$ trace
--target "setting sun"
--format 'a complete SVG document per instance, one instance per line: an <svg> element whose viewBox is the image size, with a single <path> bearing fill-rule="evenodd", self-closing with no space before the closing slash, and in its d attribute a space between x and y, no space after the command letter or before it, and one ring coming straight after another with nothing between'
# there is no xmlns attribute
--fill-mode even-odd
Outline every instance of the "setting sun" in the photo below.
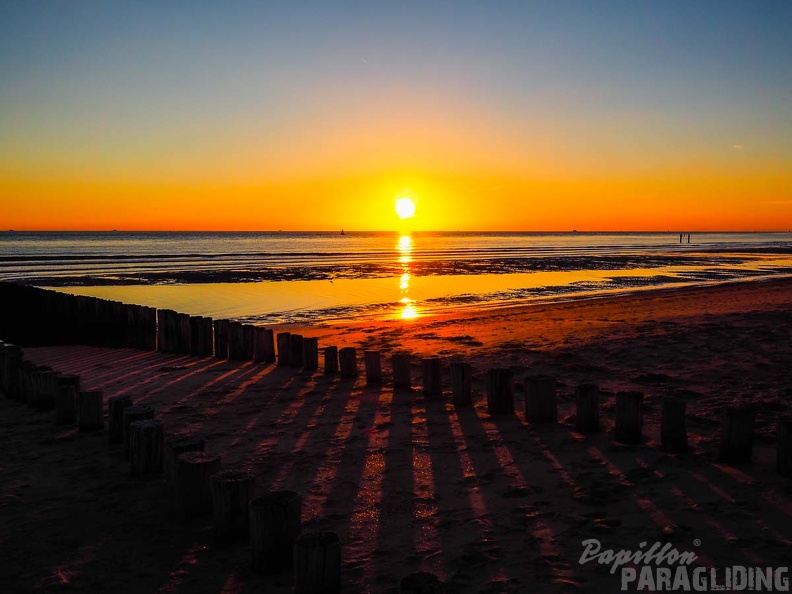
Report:
<svg viewBox="0 0 792 594"><path fill-rule="evenodd" d="M414 201L408 197L397 198L395 205L395 209L400 219L406 219L411 218L414 216L416 208Z"/></svg>

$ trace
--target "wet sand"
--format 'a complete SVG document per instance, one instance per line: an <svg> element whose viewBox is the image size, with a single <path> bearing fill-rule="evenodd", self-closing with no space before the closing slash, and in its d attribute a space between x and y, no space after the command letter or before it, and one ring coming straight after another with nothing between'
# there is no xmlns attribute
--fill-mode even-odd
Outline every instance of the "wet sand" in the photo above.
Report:
<svg viewBox="0 0 792 594"><path fill-rule="evenodd" d="M792 281L776 281L679 290L659 290L615 298L454 313L412 320L334 324L298 328L306 335L319 337L320 347L332 344L462 358L474 364L474 407L453 407L449 397L425 397L420 390L394 393L389 383L389 357L384 358L386 382L380 387L366 386L362 374L354 383L294 369L121 349L62 347L26 349L28 359L82 376L84 387L154 405L170 433L203 433L209 450L222 455L224 467L247 467L257 475L257 489L287 488L303 493L305 529L334 529L343 540L342 592L397 592L399 578L418 569L435 572L447 583L446 592L602 592L619 590L619 578L604 567L579 563L584 539L599 538L604 548L637 550L640 542L670 542L681 551L694 551L703 566L788 566L792 531L792 481L774 473L774 421L792 409ZM52 425L53 417L4 398L0 400L0 446L5 455L0 467L0 579L5 591L244 592L290 592L290 574L264 578L249 570L249 546L214 542L210 519L185 521L177 516L162 477L133 478L118 448L107 446L106 434L84 434ZM735 467L716 463L720 411L727 403L751 401L758 409L754 463ZM539 373L555 375L559 383L560 424L533 427L524 420L523 377ZM691 454L680 456L664 454L659 447L660 398L671 392L687 398ZM645 442L634 447L612 441L614 392L627 389L644 391ZM599 383L604 391L602 417L606 430L590 437L574 433L572 389L586 380ZM517 382L514 416L491 417L486 412L484 379L488 368L511 367ZM413 384L421 385L419 359L413 365Z"/></svg>

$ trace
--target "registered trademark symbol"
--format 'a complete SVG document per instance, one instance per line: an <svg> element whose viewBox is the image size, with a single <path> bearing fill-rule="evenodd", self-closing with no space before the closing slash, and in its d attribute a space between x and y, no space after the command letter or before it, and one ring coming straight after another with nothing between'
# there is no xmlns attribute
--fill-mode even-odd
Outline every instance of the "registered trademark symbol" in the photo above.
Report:
<svg viewBox="0 0 792 594"><path fill-rule="evenodd" d="M698 539L694 539L693 544L693 545L697 547L701 545L701 541Z"/></svg>

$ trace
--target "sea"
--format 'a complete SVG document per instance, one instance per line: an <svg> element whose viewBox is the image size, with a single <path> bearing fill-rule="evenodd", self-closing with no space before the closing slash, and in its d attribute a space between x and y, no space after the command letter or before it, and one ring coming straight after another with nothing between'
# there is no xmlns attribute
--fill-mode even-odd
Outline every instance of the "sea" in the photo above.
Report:
<svg viewBox="0 0 792 594"><path fill-rule="evenodd" d="M353 319L416 319L458 308L493 308L556 300L592 299L627 293L749 280L759 281L792 275L792 233L729 233L448 232L24 232L0 232L0 279L85 295L174 310L190 314L273 324L330 323Z"/></svg>

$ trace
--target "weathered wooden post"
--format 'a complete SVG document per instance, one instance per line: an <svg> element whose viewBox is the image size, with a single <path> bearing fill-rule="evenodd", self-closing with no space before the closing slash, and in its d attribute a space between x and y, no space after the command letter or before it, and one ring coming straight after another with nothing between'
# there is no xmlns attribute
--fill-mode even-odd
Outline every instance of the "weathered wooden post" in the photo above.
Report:
<svg viewBox="0 0 792 594"><path fill-rule="evenodd" d="M214 354L216 358L223 359L227 359L229 355L229 348L228 331L229 321L226 319L214 320Z"/></svg>
<svg viewBox="0 0 792 594"><path fill-rule="evenodd" d="M290 568L293 562L293 546L301 532L302 498L299 493L292 491L273 491L249 500L249 526L252 551L252 563L254 570L267 574Z"/></svg>
<svg viewBox="0 0 792 594"><path fill-rule="evenodd" d="M472 401L471 394L472 366L468 363L459 361L455 361L450 363L450 369L452 393L452 400L455 405L460 406L469 405Z"/></svg>
<svg viewBox="0 0 792 594"><path fill-rule="evenodd" d="M356 351L355 347L345 347L340 349L339 355L341 379L347 379L356 378L358 373L357 364Z"/></svg>
<svg viewBox="0 0 792 594"><path fill-rule="evenodd" d="M524 379L525 393L525 413L526 421L532 424L557 423L558 419L556 393L557 395L556 378L545 376L529 376Z"/></svg>
<svg viewBox="0 0 792 594"><path fill-rule="evenodd" d="M276 335L277 347L278 351L277 356L277 362L279 366L290 366L290 350L291 334L288 332L281 332Z"/></svg>
<svg viewBox="0 0 792 594"><path fill-rule="evenodd" d="M341 555L340 539L336 533L329 531L309 532L300 536L294 544L294 594L334 594L340 591Z"/></svg>
<svg viewBox="0 0 792 594"><path fill-rule="evenodd" d="M177 352L181 354L190 354L191 338L191 327L190 316L185 313L178 313L179 337L178 342L179 347Z"/></svg>
<svg viewBox="0 0 792 594"><path fill-rule="evenodd" d="M367 384L382 384L381 355L379 351L364 350L364 364Z"/></svg>
<svg viewBox="0 0 792 594"><path fill-rule="evenodd" d="M752 453L754 434L755 410L747 404L728 407L723 411L719 460L726 463L750 462L752 458Z"/></svg>
<svg viewBox="0 0 792 594"><path fill-rule="evenodd" d="M176 496L177 506L180 512L191 515L198 515L210 513L212 509L211 477L221 470L221 457L217 455L196 451L191 451L178 455L177 460L175 481L176 485Z"/></svg>
<svg viewBox="0 0 792 594"><path fill-rule="evenodd" d="M292 367L302 368L304 366L303 353L303 336L298 334L291 334L289 341L289 360Z"/></svg>
<svg viewBox="0 0 792 594"><path fill-rule="evenodd" d="M792 415L783 415L778 419L777 426L777 448L776 465L777 471L782 477L792 478Z"/></svg>
<svg viewBox="0 0 792 594"><path fill-rule="evenodd" d="M224 470L210 477L215 535L222 539L233 540L246 537L249 531L249 503L254 494L255 484L255 476L248 472L237 470Z"/></svg>
<svg viewBox="0 0 792 594"><path fill-rule="evenodd" d="M168 345L167 341L168 337L167 332L167 310L159 309L156 312L156 335L157 351L162 352L168 352Z"/></svg>
<svg viewBox="0 0 792 594"><path fill-rule="evenodd" d="M240 322L234 321L230 321L228 324L228 355L230 360L244 360L246 352L244 346L244 331Z"/></svg>
<svg viewBox="0 0 792 594"><path fill-rule="evenodd" d="M58 391L55 400L55 425L75 424L77 420L77 391L73 385L63 385L58 387Z"/></svg>
<svg viewBox="0 0 792 594"><path fill-rule="evenodd" d="M324 374L329 375L334 374L338 372L338 348L335 346L329 346L324 348Z"/></svg>
<svg viewBox="0 0 792 594"><path fill-rule="evenodd" d="M78 421L80 431L92 431L104 429L103 409L103 392L100 390L80 391L78 398Z"/></svg>
<svg viewBox="0 0 792 594"><path fill-rule="evenodd" d="M411 357L409 353L401 352L397 352L392 354L393 388L401 390L411 390Z"/></svg>
<svg viewBox="0 0 792 594"><path fill-rule="evenodd" d="M400 581L399 588L399 594L442 594L443 590L443 584L436 575L426 572L416 572L405 577Z"/></svg>
<svg viewBox="0 0 792 594"><path fill-rule="evenodd" d="M256 326L251 324L247 324L243 326L245 360L254 361L255 359L256 335Z"/></svg>
<svg viewBox="0 0 792 594"><path fill-rule="evenodd" d="M46 370L44 371L36 371L33 376L34 384L33 400L32 403L34 408L38 411L43 411L50 410L54 408L55 393L57 392L57 373L52 370Z"/></svg>
<svg viewBox="0 0 792 594"><path fill-rule="evenodd" d="M428 396L433 395L442 395L443 388L442 381L442 363L440 357L430 357L422 359L422 369L423 393Z"/></svg>
<svg viewBox="0 0 792 594"><path fill-rule="evenodd" d="M132 405L124 407L121 412L122 420L122 429L123 451L124 456L127 460L130 455L130 423L154 418L155 410L153 406L147 405Z"/></svg>
<svg viewBox="0 0 792 594"><path fill-rule="evenodd" d="M203 338L202 334L203 328L203 318L200 316L189 316L190 332L189 355L198 356L202 354L203 344Z"/></svg>
<svg viewBox="0 0 792 594"><path fill-rule="evenodd" d="M640 444L642 441L642 431L643 421L642 412L643 393L634 391L623 391L616 394L614 438L617 441L626 444Z"/></svg>
<svg viewBox="0 0 792 594"><path fill-rule="evenodd" d="M201 435L189 435L187 436L176 436L167 439L164 449L164 466L166 481L172 491L175 495L176 489L176 482L177 460L179 455L188 452L203 452L205 449L205 438Z"/></svg>
<svg viewBox="0 0 792 594"><path fill-rule="evenodd" d="M315 370L319 368L318 357L318 338L314 337L305 337L303 340L303 354L304 368L308 370Z"/></svg>
<svg viewBox="0 0 792 594"><path fill-rule="evenodd" d="M576 430L581 433L593 433L600 430L599 409L599 386L594 384L580 384L575 387L576 413Z"/></svg>
<svg viewBox="0 0 792 594"><path fill-rule="evenodd" d="M262 327L256 327L256 339L255 362L259 363L263 362L267 363L271 363L275 361L275 353L274 334L273 330Z"/></svg>
<svg viewBox="0 0 792 594"><path fill-rule="evenodd" d="M497 368L489 370L487 378L487 401L488 413L491 415L500 415L513 414L514 410L513 385L513 370L504 368Z"/></svg>
<svg viewBox="0 0 792 594"><path fill-rule="evenodd" d="M201 336L200 355L207 356L212 356L214 353L214 344L213 319L210 317L202 317L201 320L200 332Z"/></svg>
<svg viewBox="0 0 792 594"><path fill-rule="evenodd" d="M686 428L686 401L680 398L667 397L663 399L661 418L661 441L662 449L671 453L686 453L688 450L688 438Z"/></svg>
<svg viewBox="0 0 792 594"><path fill-rule="evenodd" d="M156 473L162 472L163 462L163 428L161 420L148 419L132 422L129 427L130 435L130 470L133 475Z"/></svg>
<svg viewBox="0 0 792 594"><path fill-rule="evenodd" d="M107 402L108 408L108 439L110 443L123 443L124 439L123 424L123 413L126 408L132 406L133 402L131 396L127 395L116 395L108 398Z"/></svg>

